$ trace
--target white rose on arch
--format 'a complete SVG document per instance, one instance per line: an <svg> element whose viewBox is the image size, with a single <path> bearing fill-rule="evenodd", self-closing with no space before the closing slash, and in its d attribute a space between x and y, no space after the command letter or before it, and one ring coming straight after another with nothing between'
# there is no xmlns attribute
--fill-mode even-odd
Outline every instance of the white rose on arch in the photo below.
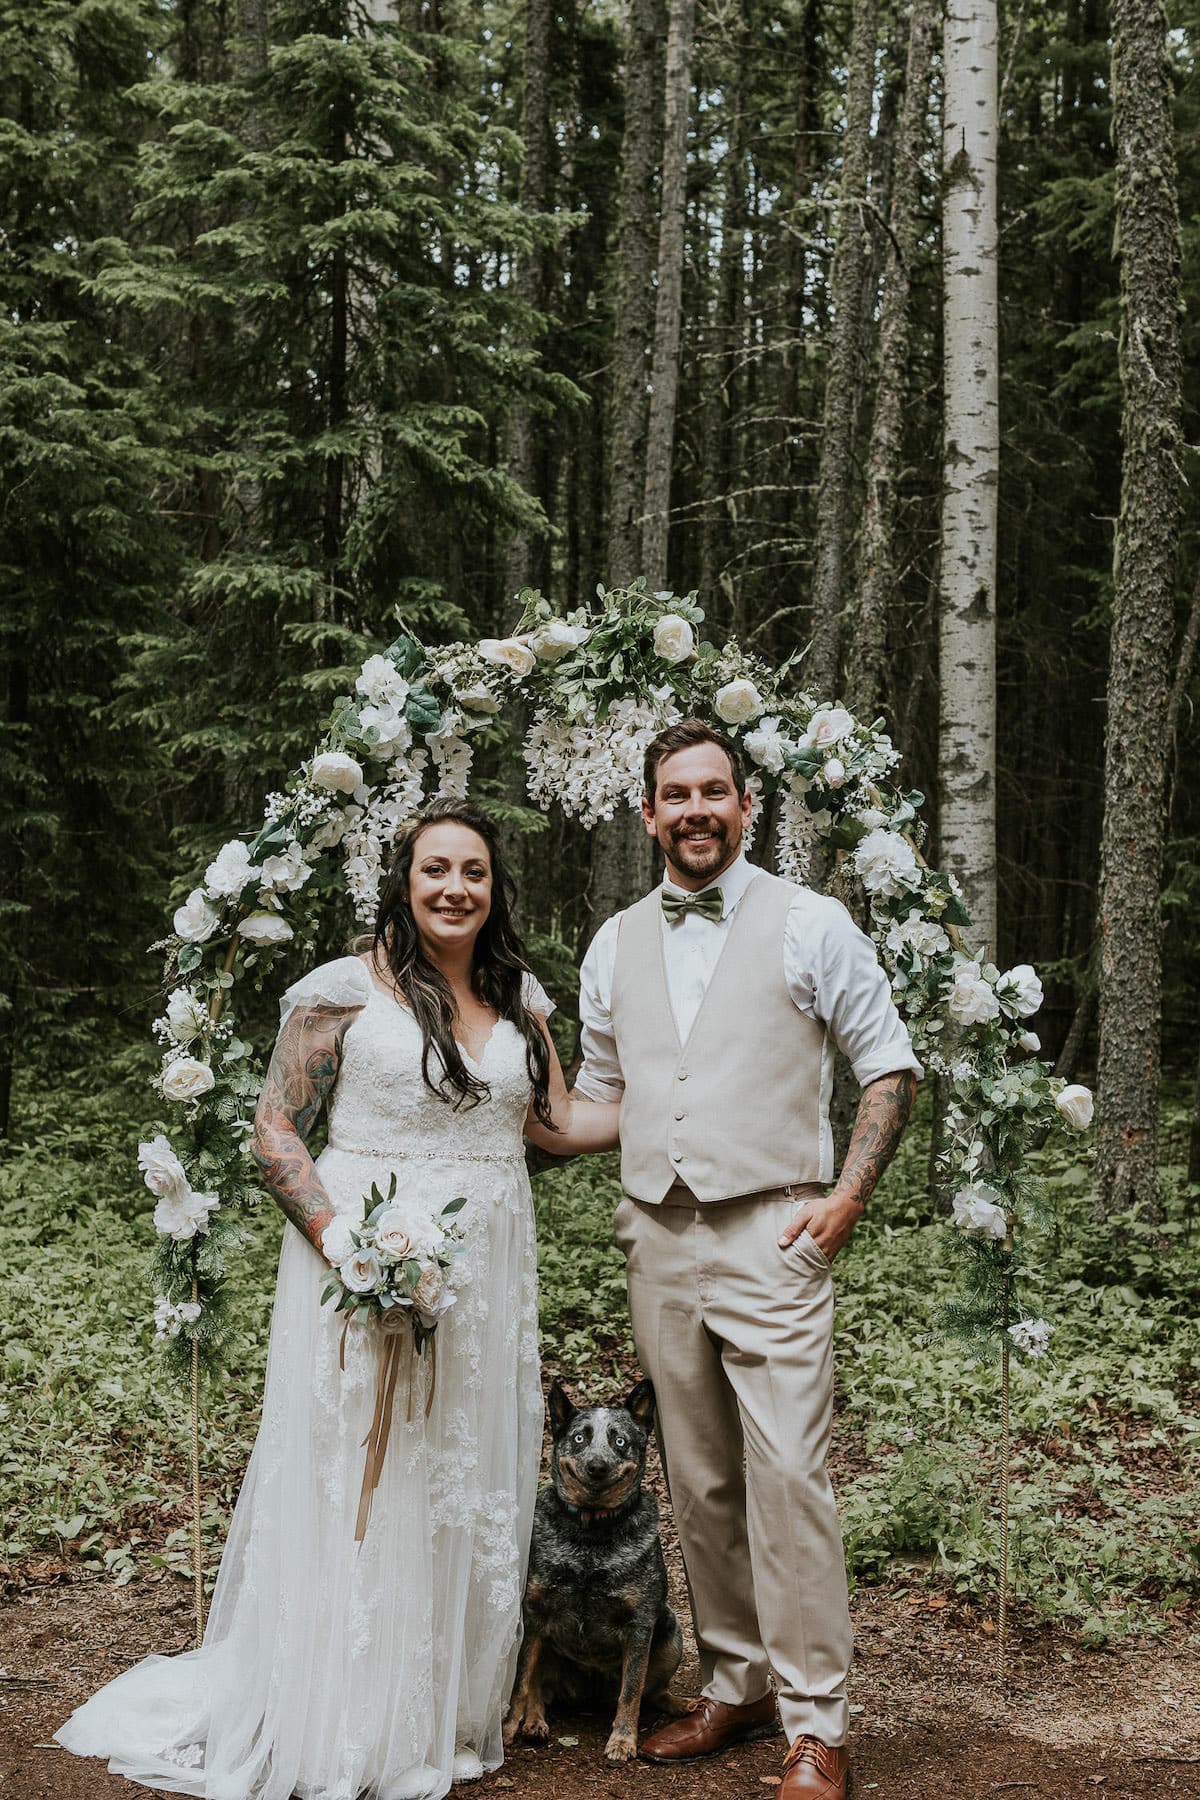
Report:
<svg viewBox="0 0 1200 1800"><path fill-rule="evenodd" d="M868 894L891 898L920 887L921 871L912 845L901 835L883 828L876 828L868 833L859 843L854 853L855 869Z"/></svg>
<svg viewBox="0 0 1200 1800"><path fill-rule="evenodd" d="M282 944L291 940L294 934L292 927L276 913L261 909L249 915L238 924L238 934L247 942L262 946Z"/></svg>
<svg viewBox="0 0 1200 1800"><path fill-rule="evenodd" d="M190 1184L182 1163L164 1135L160 1134L153 1139L138 1145L138 1166L143 1175L146 1186L156 1198L190 1192Z"/></svg>
<svg viewBox="0 0 1200 1800"><path fill-rule="evenodd" d="M355 690L374 706L385 708L402 708L408 697L409 685L388 657L377 653L366 660L355 683Z"/></svg>
<svg viewBox="0 0 1200 1800"><path fill-rule="evenodd" d="M745 734L742 741L745 752L756 764L770 774L780 774L785 767L788 744L780 731L782 720L776 716L768 716L760 719L756 730Z"/></svg>
<svg viewBox="0 0 1200 1800"><path fill-rule="evenodd" d="M947 1010L957 1022L966 1026L990 1022L1000 1016L1000 1003L992 986L983 977L980 963L963 957L958 957L955 962L947 1002Z"/></svg>
<svg viewBox="0 0 1200 1800"><path fill-rule="evenodd" d="M1031 965L1019 964L1004 973L996 984L996 991L1002 1010L1011 1017L1029 1017L1038 1011L1043 1004L1044 994L1040 979Z"/></svg>
<svg viewBox="0 0 1200 1800"><path fill-rule="evenodd" d="M159 1084L164 1097L177 1102L185 1103L198 1099L213 1088L216 1082L212 1070L207 1064L185 1053L169 1060L162 1072Z"/></svg>
<svg viewBox="0 0 1200 1800"><path fill-rule="evenodd" d="M829 749L841 742L853 732L856 720L846 708L826 706L820 708L813 714L808 727L801 739L802 746L823 750Z"/></svg>
<svg viewBox="0 0 1200 1800"><path fill-rule="evenodd" d="M483 660L493 665L508 670L518 678L522 678L532 671L536 663L536 658L532 649L518 638L503 639L486 639L479 641L478 650Z"/></svg>
<svg viewBox="0 0 1200 1800"><path fill-rule="evenodd" d="M1008 1221L998 1191L986 1184L975 1182L961 1189L954 1195L953 1214L955 1225L966 1231L974 1231L1001 1242L1008 1234Z"/></svg>
<svg viewBox="0 0 1200 1800"><path fill-rule="evenodd" d="M208 1011L203 1001L191 988L183 987L173 991L167 1000L166 1018L169 1031L175 1042L181 1045L187 1045L205 1032L209 1023Z"/></svg>
<svg viewBox="0 0 1200 1800"><path fill-rule="evenodd" d="M1090 1089L1080 1084L1068 1084L1062 1088L1055 1098L1055 1106L1069 1128L1077 1132L1085 1131L1092 1122L1094 1114L1094 1100Z"/></svg>
<svg viewBox="0 0 1200 1800"><path fill-rule="evenodd" d="M188 1187L184 1192L165 1195L159 1199L154 1212L154 1226L160 1236L168 1236L177 1242L189 1242L197 1233L206 1234L209 1228L209 1214L219 1208L219 1199L216 1194L195 1192Z"/></svg>
<svg viewBox="0 0 1200 1800"><path fill-rule="evenodd" d="M696 650L694 630L690 622L678 615L668 613L662 615L656 623L653 638L653 649L658 656L670 664L679 664L693 656Z"/></svg>
<svg viewBox="0 0 1200 1800"><path fill-rule="evenodd" d="M248 845L242 839L235 839L226 843L205 871L205 891L209 897L219 899L235 899L259 872L251 863Z"/></svg>
<svg viewBox="0 0 1200 1800"><path fill-rule="evenodd" d="M363 782L363 772L359 763L344 752L326 751L314 757L311 767L311 778L314 784L329 791L353 795Z"/></svg>
<svg viewBox="0 0 1200 1800"><path fill-rule="evenodd" d="M501 709L502 701L482 679L465 689L461 689L456 692L456 698L459 704L468 710L476 713L493 714Z"/></svg>
<svg viewBox="0 0 1200 1800"><path fill-rule="evenodd" d="M736 679L719 688L714 697L714 708L723 722L734 727L745 724L762 714L764 703L754 683L745 677Z"/></svg>
<svg viewBox="0 0 1200 1800"><path fill-rule="evenodd" d="M536 630L529 638L529 645L537 659L549 663L557 662L584 643L590 634L585 628L571 625L564 620L552 619Z"/></svg>
<svg viewBox="0 0 1200 1800"><path fill-rule="evenodd" d="M173 918L173 928L176 935L186 942L202 943L212 936L219 922L219 914L209 904L202 889L198 888L192 891L183 905L176 909Z"/></svg>

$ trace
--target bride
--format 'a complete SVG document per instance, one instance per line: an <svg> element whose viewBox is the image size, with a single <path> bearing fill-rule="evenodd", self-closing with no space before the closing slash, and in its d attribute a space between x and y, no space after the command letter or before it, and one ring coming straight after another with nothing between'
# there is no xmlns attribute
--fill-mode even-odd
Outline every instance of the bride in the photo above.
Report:
<svg viewBox="0 0 1200 1800"><path fill-rule="evenodd" d="M217 1800L433 1800L502 1763L501 1716L511 1683L541 1446L534 1230L522 1142L525 1126L563 1155L616 1145L618 1107L570 1100L545 1022L553 1006L527 970L510 915L513 890L492 825L470 805L430 804L398 837L369 952L327 963L288 989L252 1143L265 1183L295 1228L284 1232L260 1428L231 1524L202 1648L171 1658L150 1656L91 1697L56 1734L59 1743L80 1755L108 1756L112 1771L159 1790ZM389 1444L361 1548L354 1534L381 1349L378 1328L344 1323L320 1298L329 1267L320 1249L323 1232L338 1212L355 1213L374 1182L384 1192L391 1176L439 1205L463 1194L464 1252L455 1265L456 1303L437 1327L436 1376L428 1358L415 1358L411 1405L397 1393ZM304 1143L323 1105L328 1107L328 1142L314 1163Z"/></svg>

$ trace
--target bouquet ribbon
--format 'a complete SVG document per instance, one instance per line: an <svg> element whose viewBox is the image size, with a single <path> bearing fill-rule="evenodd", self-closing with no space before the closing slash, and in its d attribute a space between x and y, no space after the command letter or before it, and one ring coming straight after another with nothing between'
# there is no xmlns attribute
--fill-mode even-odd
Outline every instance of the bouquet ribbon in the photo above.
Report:
<svg viewBox="0 0 1200 1800"><path fill-rule="evenodd" d="M406 1346L408 1353L408 1376L407 1421L412 1420L414 1366L418 1352L414 1333L404 1328L411 1326L411 1318L404 1313L382 1327L383 1347L377 1374L375 1405L371 1426L363 1442L366 1452L355 1530L355 1543L360 1546L364 1540L375 1490L381 1477L390 1436L396 1389ZM430 1369L425 1408L426 1419L432 1408L436 1379L436 1332L429 1337ZM345 1338L350 1321L348 1317L342 1331L338 1364L344 1373Z"/></svg>

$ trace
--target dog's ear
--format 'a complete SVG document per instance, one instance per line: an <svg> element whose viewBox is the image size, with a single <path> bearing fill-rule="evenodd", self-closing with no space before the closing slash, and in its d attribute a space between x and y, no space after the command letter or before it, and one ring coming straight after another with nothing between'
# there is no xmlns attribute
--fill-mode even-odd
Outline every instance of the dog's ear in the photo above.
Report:
<svg viewBox="0 0 1200 1800"><path fill-rule="evenodd" d="M654 1419L655 1407L655 1397L653 1385L649 1379L643 1377L631 1391L624 1402L626 1409L643 1430L649 1431Z"/></svg>
<svg viewBox="0 0 1200 1800"><path fill-rule="evenodd" d="M553 1436L557 1438L565 1431L566 1427L578 1409L556 1378L550 1389L548 1397Z"/></svg>

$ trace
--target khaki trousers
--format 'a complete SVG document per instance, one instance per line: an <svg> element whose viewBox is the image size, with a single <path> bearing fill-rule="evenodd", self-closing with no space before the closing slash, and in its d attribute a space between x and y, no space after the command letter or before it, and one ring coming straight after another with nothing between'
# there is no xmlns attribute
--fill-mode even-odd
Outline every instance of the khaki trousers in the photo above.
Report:
<svg viewBox="0 0 1200 1800"><path fill-rule="evenodd" d="M844 1558L835 1503L825 1466L831 1430L833 1287L829 1264L807 1231L785 1252L776 1239L801 1202L799 1190L703 1207L675 1189L661 1207L623 1198L615 1216L615 1236L626 1257L633 1333L641 1366L656 1388L660 1437L697 1634L703 1693L729 1705L760 1700L773 1676L788 1742L805 1732L834 1747L846 1741L846 1681L852 1648Z"/></svg>

